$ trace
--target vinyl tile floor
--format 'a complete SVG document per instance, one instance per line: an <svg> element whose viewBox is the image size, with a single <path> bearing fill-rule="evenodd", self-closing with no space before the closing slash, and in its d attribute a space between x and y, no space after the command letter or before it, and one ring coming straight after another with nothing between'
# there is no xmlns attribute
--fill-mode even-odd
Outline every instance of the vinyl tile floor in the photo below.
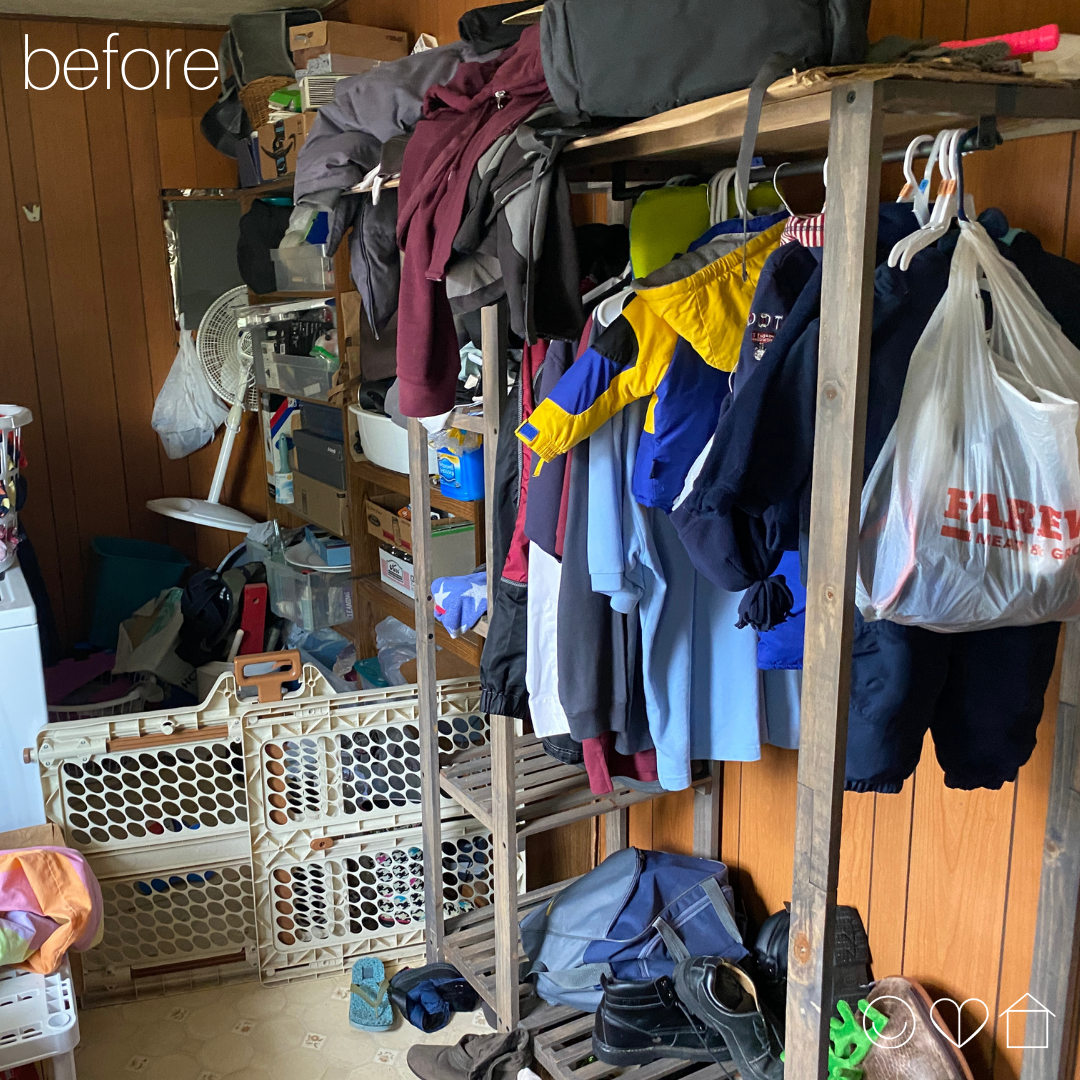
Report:
<svg viewBox="0 0 1080 1080"><path fill-rule="evenodd" d="M481 1011L455 1015L450 1026L428 1036L396 1016L392 1030L372 1035L349 1027L349 977L341 976L268 987L246 983L82 1011L79 1015L81 1041L74 1055L78 1080L278 1080L415 1080L406 1063L407 1050L415 1043L455 1043L467 1032L491 1033Z"/></svg>

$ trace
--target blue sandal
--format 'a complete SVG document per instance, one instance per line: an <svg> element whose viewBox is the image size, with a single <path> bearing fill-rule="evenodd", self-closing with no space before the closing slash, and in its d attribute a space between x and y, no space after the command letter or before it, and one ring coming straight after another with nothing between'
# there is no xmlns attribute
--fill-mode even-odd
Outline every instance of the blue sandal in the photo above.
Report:
<svg viewBox="0 0 1080 1080"><path fill-rule="evenodd" d="M389 1029L393 1022L393 1011L388 992L388 982L382 961L374 957L364 957L356 961L353 967L349 1015L349 1025L359 1030L370 1032L381 1032Z"/></svg>

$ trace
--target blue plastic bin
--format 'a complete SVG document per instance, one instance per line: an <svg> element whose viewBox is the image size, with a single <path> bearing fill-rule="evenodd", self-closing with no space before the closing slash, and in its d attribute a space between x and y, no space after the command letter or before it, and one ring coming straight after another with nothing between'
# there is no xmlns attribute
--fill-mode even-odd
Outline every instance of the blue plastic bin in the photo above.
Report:
<svg viewBox="0 0 1080 1080"><path fill-rule="evenodd" d="M89 641L94 645L114 650L117 643L119 625L145 603L179 582L189 562L180 552L167 545L121 537L96 537L91 541L97 567L94 607Z"/></svg>
<svg viewBox="0 0 1080 1080"><path fill-rule="evenodd" d="M484 483L484 451L482 446L463 454L459 454L447 449L440 449L437 453L441 495L461 501L474 501L483 499L485 494Z"/></svg>

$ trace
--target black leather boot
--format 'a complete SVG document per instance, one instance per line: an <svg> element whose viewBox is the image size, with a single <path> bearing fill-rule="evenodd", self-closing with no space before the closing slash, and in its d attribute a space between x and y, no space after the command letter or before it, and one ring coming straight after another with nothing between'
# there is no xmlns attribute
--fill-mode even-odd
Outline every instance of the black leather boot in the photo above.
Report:
<svg viewBox="0 0 1080 1080"><path fill-rule="evenodd" d="M744 970L718 957L697 957L681 961L676 966L673 979L679 999L696 1018L723 1037L743 1080L783 1080L784 1066L780 1059L780 1049L759 1006L753 981Z"/></svg>
<svg viewBox="0 0 1080 1080"><path fill-rule="evenodd" d="M605 981L603 998L596 1013L593 1036L593 1050L598 1059L608 1064L623 1066L644 1064L660 1058L674 1058L695 1061L731 1061L722 1036L680 1008L671 979L665 976L651 981Z"/></svg>

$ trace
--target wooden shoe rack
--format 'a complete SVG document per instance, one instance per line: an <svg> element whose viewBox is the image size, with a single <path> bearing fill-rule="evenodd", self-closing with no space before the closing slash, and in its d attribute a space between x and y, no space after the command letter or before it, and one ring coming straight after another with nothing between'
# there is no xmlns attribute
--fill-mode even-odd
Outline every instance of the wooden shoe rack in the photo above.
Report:
<svg viewBox="0 0 1080 1080"><path fill-rule="evenodd" d="M910 66L803 73L772 85L761 113L756 152L772 162L829 157L828 213L825 236L806 631L788 986L786 1077L809 1080L824 1076L832 995L828 942L833 938L839 861L856 556L865 426L880 174L883 151L896 152L915 135L948 127L994 125L1006 140L1080 129L1080 88L1010 77ZM424 851L439 852L440 798L448 795L492 831L495 903L443 922L437 867L427 866L427 959L453 961L497 1014L501 1029L524 1025L535 1033L536 1058L555 1080L607 1080L621 1072L591 1058L591 1016L535 1003L517 977L521 956L517 925L521 914L555 894L557 886L518 896L517 854L525 836L584 818L604 815L608 852L627 845L626 806L651 796L623 788L604 798L591 795L584 774L546 759L534 738L518 734L514 719L490 715L490 742L440 771L436 741L435 626L431 596L430 529L415 529L416 618L422 747ZM1071 1078L1076 1030L1077 901L1080 888L1080 742L1076 712L1080 697L1080 628L1068 626L1030 993L1059 1018L1050 1047L1026 1054L1021 1080ZM679 174L688 164L732 165L747 117L746 91L710 99L569 144L562 159L571 181L608 182ZM498 308L483 311L485 414L472 425L484 434L488 506L492 503L497 441L514 433L498 431L506 384L506 329ZM695 793L694 852L717 858L721 775L716 767ZM413 522L428 522L430 499L426 436L418 421L409 421ZM707 1080L723 1075L718 1066L663 1060L624 1071L637 1080L686 1077ZM492 551L492 514L487 512L487 550Z"/></svg>

